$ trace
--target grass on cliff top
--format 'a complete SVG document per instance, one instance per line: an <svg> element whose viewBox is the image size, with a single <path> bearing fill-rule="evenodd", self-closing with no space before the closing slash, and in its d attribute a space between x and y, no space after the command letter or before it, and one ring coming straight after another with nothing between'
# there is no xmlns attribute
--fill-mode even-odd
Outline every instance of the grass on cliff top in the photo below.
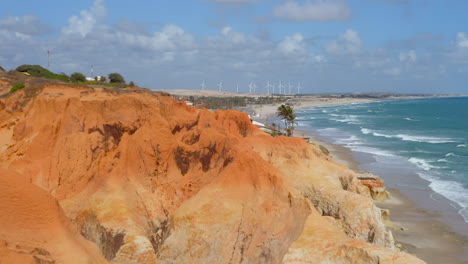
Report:
<svg viewBox="0 0 468 264"><path fill-rule="evenodd" d="M23 83L17 83L14 85L13 86L10 91L10 93L12 93L16 92L16 91L21 89L25 87L25 84Z"/></svg>
<svg viewBox="0 0 468 264"><path fill-rule="evenodd" d="M39 65L22 65L16 68L16 72L20 72L28 76L36 77L40 77L53 80L57 80L62 81L67 83L71 83L81 85L100 85L115 88L124 88L133 85L128 85L124 83L115 82L111 82L107 83L108 82L94 81L76 81L72 78L64 73L58 74L54 73L47 69Z"/></svg>

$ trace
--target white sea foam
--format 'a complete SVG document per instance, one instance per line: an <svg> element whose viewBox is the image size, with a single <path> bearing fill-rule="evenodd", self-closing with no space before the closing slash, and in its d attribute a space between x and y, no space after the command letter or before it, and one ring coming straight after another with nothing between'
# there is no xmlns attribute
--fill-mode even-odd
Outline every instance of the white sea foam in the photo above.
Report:
<svg viewBox="0 0 468 264"><path fill-rule="evenodd" d="M449 153L448 153L444 156L446 157L457 156L459 156L451 152Z"/></svg>
<svg viewBox="0 0 468 264"><path fill-rule="evenodd" d="M402 134L399 134L395 136L395 137L399 138L405 141L421 142L426 143L430 143L434 144L441 143L448 143L455 142L454 139L448 138L429 137L427 136L414 136Z"/></svg>
<svg viewBox="0 0 468 264"><path fill-rule="evenodd" d="M402 134L391 135L382 133L369 129L365 128L361 128L361 132L364 134L371 134L377 137L393 138L397 138L402 140L405 141L418 142L435 144L440 143L446 143L455 142L454 139L448 138L443 138L424 136L414 136L410 135Z"/></svg>
<svg viewBox="0 0 468 264"><path fill-rule="evenodd" d="M354 146L361 145L362 143L361 139L353 135L347 138L339 139L337 141L338 144L342 144L349 147Z"/></svg>
<svg viewBox="0 0 468 264"><path fill-rule="evenodd" d="M337 128L325 128L321 129L318 129L318 132L322 134L323 133L335 133L339 131Z"/></svg>
<svg viewBox="0 0 468 264"><path fill-rule="evenodd" d="M335 121L343 123L354 124L358 124L360 123L357 117L358 116L352 115L346 115L341 117L343 117L343 119L334 119Z"/></svg>
<svg viewBox="0 0 468 264"><path fill-rule="evenodd" d="M424 170L428 171L432 169L439 168L439 167L431 165L429 162L423 159L415 158L413 157L408 160L408 161L414 164L420 168L422 168Z"/></svg>
<svg viewBox="0 0 468 264"><path fill-rule="evenodd" d="M396 156L392 153L388 151L381 150L381 149L364 146L357 145L353 144L348 144L349 147L353 150L359 152L367 153L379 156L389 157L393 157Z"/></svg>
<svg viewBox="0 0 468 264"><path fill-rule="evenodd" d="M361 128L361 132L364 134L368 134L372 133L372 130L365 128Z"/></svg>
<svg viewBox="0 0 468 264"><path fill-rule="evenodd" d="M412 119L408 117L407 118L403 118L404 120L411 121L417 121L419 120Z"/></svg>
<svg viewBox="0 0 468 264"><path fill-rule="evenodd" d="M465 144L460 144L456 146L458 147L468 147L468 143L463 143Z"/></svg>
<svg viewBox="0 0 468 264"><path fill-rule="evenodd" d="M436 192L442 195L448 199L458 204L461 208L458 212L464 219L468 224L468 195L466 195L467 191L461 183L450 181L441 180L440 178L426 173L417 173L420 177L430 182L429 187Z"/></svg>

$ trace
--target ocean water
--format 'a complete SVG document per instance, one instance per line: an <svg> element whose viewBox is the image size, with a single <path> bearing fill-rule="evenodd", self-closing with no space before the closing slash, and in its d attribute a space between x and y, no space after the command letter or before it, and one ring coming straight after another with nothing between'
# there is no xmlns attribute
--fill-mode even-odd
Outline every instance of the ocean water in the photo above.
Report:
<svg viewBox="0 0 468 264"><path fill-rule="evenodd" d="M411 171L413 176L426 180L431 191L448 199L449 203L464 219L468 224L468 97L456 98L433 98L387 101L315 108L296 111L297 115L298 129L311 130L322 138L336 144L345 146L356 152L371 155L381 167L404 169Z"/></svg>

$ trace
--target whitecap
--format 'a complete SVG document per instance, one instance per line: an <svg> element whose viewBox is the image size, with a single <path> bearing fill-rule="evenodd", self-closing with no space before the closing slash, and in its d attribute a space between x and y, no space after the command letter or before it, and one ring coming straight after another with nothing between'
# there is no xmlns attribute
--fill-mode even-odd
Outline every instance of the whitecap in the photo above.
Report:
<svg viewBox="0 0 468 264"><path fill-rule="evenodd" d="M403 134L390 135L388 134L380 133L376 131L369 129L365 128L361 128L361 132L364 134L371 134L377 137L393 138L397 138L406 141L416 142L427 143L435 144L440 143L446 143L455 142L454 139L448 138L443 138L424 136L415 136Z"/></svg>
<svg viewBox="0 0 468 264"><path fill-rule="evenodd" d="M456 146L458 147L468 147L468 143L463 143L465 144L460 144Z"/></svg>
<svg viewBox="0 0 468 264"><path fill-rule="evenodd" d="M354 124L358 124L360 123L357 117L358 116L352 115L343 115L338 117L342 117L344 119L333 119L334 121L342 123Z"/></svg>
<svg viewBox="0 0 468 264"><path fill-rule="evenodd" d="M406 141L418 142L435 144L440 143L448 143L455 142L454 139L448 138L443 138L424 136L414 136L402 134L399 134L394 137L396 137Z"/></svg>
<svg viewBox="0 0 468 264"><path fill-rule="evenodd" d="M443 180L435 176L424 173L417 173L420 177L430 182L429 187L436 192L440 194L450 200L458 204L461 208L458 212L464 219L468 224L468 197L466 194L468 190L464 188L463 184L453 181L449 181Z"/></svg>
<svg viewBox="0 0 468 264"><path fill-rule="evenodd" d="M361 132L364 134L368 134L372 133L372 130L365 128L361 128Z"/></svg>
<svg viewBox="0 0 468 264"><path fill-rule="evenodd" d="M413 157L408 160L408 161L414 164L420 168L426 171L428 171L435 168L439 168L439 167L431 165L429 162L423 159L415 158Z"/></svg>
<svg viewBox="0 0 468 264"><path fill-rule="evenodd" d="M379 156L389 157L393 157L395 156L393 153L376 148L369 147L365 146L361 146L357 144L350 144L348 145L353 151L367 153Z"/></svg>

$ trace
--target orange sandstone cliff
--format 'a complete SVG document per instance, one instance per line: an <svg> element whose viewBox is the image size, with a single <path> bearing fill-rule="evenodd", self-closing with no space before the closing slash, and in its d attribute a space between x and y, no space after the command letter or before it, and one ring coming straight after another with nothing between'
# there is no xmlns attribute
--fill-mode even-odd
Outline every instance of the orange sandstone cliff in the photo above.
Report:
<svg viewBox="0 0 468 264"><path fill-rule="evenodd" d="M4 94L0 99L0 263L318 263L425 263L396 249L391 233L384 227L380 211L373 203L371 188L363 185L354 172L323 154L318 146L307 144L300 138L272 137L254 127L246 115L235 111L219 111L214 113L189 107L175 101L167 95L142 89L113 90L58 84L43 84L31 91L27 87L13 94Z"/></svg>

